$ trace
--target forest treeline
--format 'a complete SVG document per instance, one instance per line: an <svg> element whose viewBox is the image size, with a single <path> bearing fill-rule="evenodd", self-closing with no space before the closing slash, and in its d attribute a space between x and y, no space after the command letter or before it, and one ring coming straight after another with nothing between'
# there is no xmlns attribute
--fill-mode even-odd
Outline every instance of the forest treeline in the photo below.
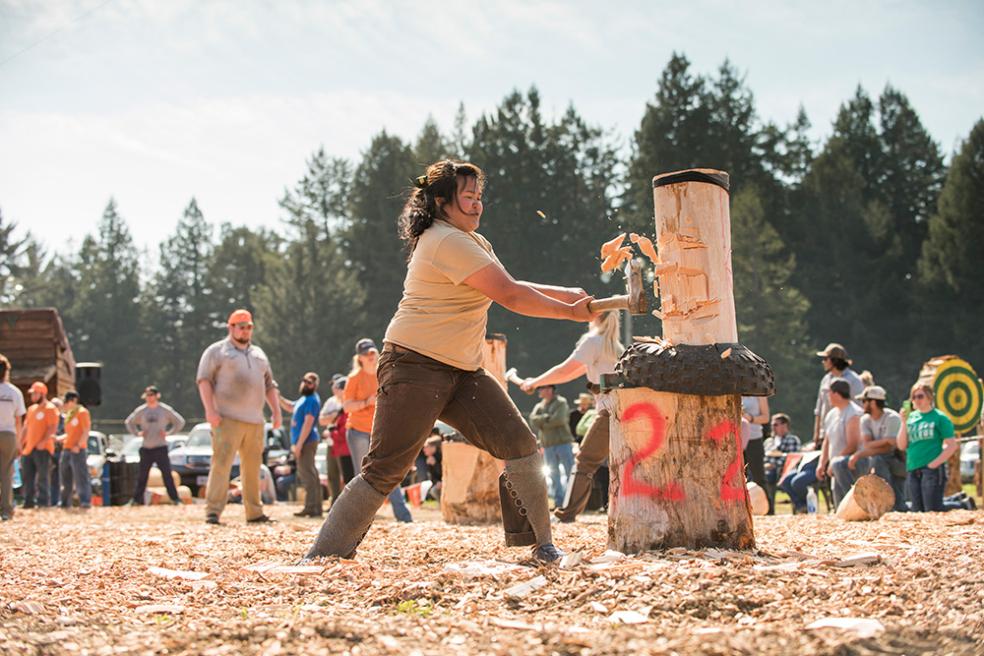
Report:
<svg viewBox="0 0 984 656"><path fill-rule="evenodd" d="M411 181L430 162L446 156L474 161L489 174L482 229L509 271L519 279L580 286L599 296L620 292L621 280L601 278L598 257L599 244L626 229L653 235L652 176L694 166L730 172L734 286L741 341L774 364L778 390L771 409L790 412L800 435L808 435L821 367L813 353L832 340L845 344L858 370L870 369L898 404L925 358L955 352L984 371L984 121L979 121L948 162L902 91L888 86L876 98L861 87L843 103L823 143L812 143L804 109L790 125L777 125L758 116L753 95L737 68L727 61L711 75L697 74L683 54L671 57L627 149L605 127L588 124L572 105L557 118L544 118L537 89L510 92L494 110L469 122L462 106L449 133L428 120L412 143L383 131L373 137L357 161L335 156L324 146L309 156L304 176L282 194L273 229L211 223L192 197L169 238L159 245L154 270L147 270L126 222L138 220L110 199L96 231L84 237L76 251L48 253L28 230L44 231L28 217L0 217L0 306L9 307L55 306L61 313L77 359L103 361L104 403L95 414L104 418L125 416L147 383L158 383L169 402L190 417L201 414L193 377L202 348L224 335L223 322L232 308L245 307L255 312L256 342L265 349L288 396L303 371L346 372L357 337L380 339L400 297L406 256L396 233L396 219ZM584 326L571 323L523 318L493 306L488 328L507 335L509 364L532 376L566 357ZM657 319L635 320L635 335L659 334ZM515 397L526 410L533 403L520 394ZM573 384L564 388L569 397L581 390Z"/></svg>

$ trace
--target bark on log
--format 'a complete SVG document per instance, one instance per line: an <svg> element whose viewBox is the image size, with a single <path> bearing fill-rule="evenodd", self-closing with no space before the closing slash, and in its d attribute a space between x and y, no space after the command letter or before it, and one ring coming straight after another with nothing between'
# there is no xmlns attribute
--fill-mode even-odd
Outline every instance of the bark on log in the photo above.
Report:
<svg viewBox="0 0 984 656"><path fill-rule="evenodd" d="M441 501L442 518L448 523L462 525L477 525L497 523L501 520L498 480L504 464L487 453L469 444L445 442L442 447L442 475L443 483ZM505 377L507 340L503 334L487 335L483 351L483 368L500 382L503 388L508 389Z"/></svg>
<svg viewBox="0 0 984 656"><path fill-rule="evenodd" d="M876 520L894 508L895 496L891 486L880 477L874 474L869 474L859 478L851 489L841 502L836 512L837 517L846 521L865 521Z"/></svg>
<svg viewBox="0 0 984 656"><path fill-rule="evenodd" d="M677 547L698 548L709 547L746 549L754 547L754 533L740 444L740 396L702 396L653 391L647 388L615 390L611 426L609 534L608 548L626 553L636 553L652 549Z"/></svg>

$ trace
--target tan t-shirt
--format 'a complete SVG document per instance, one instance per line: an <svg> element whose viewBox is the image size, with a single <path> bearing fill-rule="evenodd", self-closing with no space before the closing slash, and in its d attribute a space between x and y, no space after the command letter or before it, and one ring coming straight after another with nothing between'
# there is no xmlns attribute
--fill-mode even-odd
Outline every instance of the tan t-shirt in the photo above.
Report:
<svg viewBox="0 0 984 656"><path fill-rule="evenodd" d="M467 233L442 220L438 220L420 236L409 264L402 297L398 309L385 334L384 341L401 346L460 369L471 371L479 369L482 363L482 350L486 333L487 313L492 301L482 293L462 283L464 279L493 262L499 263L490 243L478 233Z"/></svg>

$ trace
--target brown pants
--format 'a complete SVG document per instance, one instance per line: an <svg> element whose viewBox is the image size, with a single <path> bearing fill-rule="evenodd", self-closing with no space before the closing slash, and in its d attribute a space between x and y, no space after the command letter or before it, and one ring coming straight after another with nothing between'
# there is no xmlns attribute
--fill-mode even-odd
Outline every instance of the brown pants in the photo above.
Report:
<svg viewBox="0 0 984 656"><path fill-rule="evenodd" d="M451 425L471 444L502 460L511 460L529 456L537 452L536 440L524 418L495 378L482 369L475 371L461 370L409 350L387 344L380 357L377 374L379 386L369 452L362 466L362 476L378 493L387 494L400 483L413 464L437 419Z"/></svg>
<svg viewBox="0 0 984 656"><path fill-rule="evenodd" d="M310 514L322 515L323 510L323 495L320 480L320 476L316 466L315 457L319 442L315 441L308 441L302 446L300 459L297 464L297 471L305 492L305 501L303 510ZM328 458L332 459L329 453Z"/></svg>
<svg viewBox="0 0 984 656"><path fill-rule="evenodd" d="M206 491L206 514L219 516L227 504L231 469L237 451L240 456L240 478L242 486L242 497L247 521L259 517L263 514L259 490L259 468L262 457L264 438L264 424L252 424L223 417L218 428L212 430L213 453Z"/></svg>
<svg viewBox="0 0 984 656"><path fill-rule="evenodd" d="M590 498L595 473L609 455L610 449L610 412L602 408L582 441L579 451L576 455L574 469L569 481L564 506L554 512L563 521L571 521L584 510Z"/></svg>
<svg viewBox="0 0 984 656"><path fill-rule="evenodd" d="M0 432L0 514L8 518L13 517L13 491L12 484L13 480L14 462L18 456L17 438L14 432Z"/></svg>

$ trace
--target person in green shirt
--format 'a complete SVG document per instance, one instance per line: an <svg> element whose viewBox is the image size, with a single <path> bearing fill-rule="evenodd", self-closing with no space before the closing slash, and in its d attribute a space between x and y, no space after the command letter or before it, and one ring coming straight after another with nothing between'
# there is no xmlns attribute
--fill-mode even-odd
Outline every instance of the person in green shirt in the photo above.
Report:
<svg viewBox="0 0 984 656"><path fill-rule="evenodd" d="M918 383L912 387L910 398L914 409L902 411L903 421L897 440L898 448L906 451L907 480L906 485L912 512L943 511L943 496L946 480L945 463L958 448L952 421L945 415L933 407L933 389L928 383Z"/></svg>

